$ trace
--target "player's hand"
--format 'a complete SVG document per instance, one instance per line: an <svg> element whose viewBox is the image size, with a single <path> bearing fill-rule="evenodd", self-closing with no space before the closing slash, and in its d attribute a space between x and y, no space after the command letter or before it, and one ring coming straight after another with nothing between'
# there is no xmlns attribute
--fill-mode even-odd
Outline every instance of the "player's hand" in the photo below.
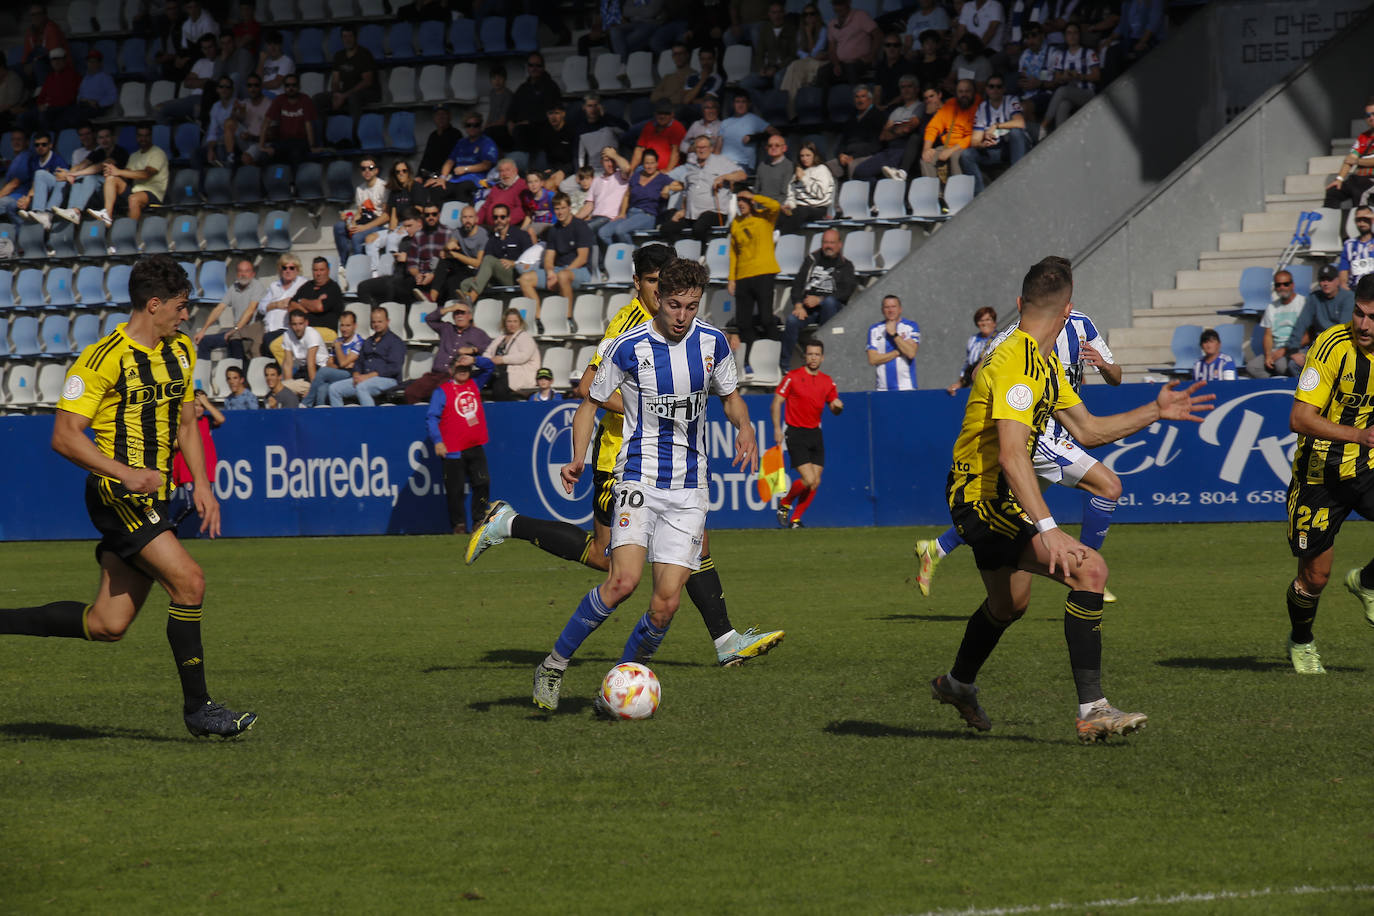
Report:
<svg viewBox="0 0 1374 916"><path fill-rule="evenodd" d="M752 475L757 473L759 456L755 434L752 425L745 425L738 431L735 444L736 452L731 466L747 470Z"/></svg>
<svg viewBox="0 0 1374 916"><path fill-rule="evenodd" d="M948 395L953 396L958 392L962 386L957 382L952 384L945 389Z"/></svg>
<svg viewBox="0 0 1374 916"><path fill-rule="evenodd" d="M566 492L571 494L584 469L584 464L581 460L572 463L566 464L560 469L560 475Z"/></svg>
<svg viewBox="0 0 1374 916"><path fill-rule="evenodd" d="M132 469L128 474L121 476L120 481L131 493L151 494L156 492L161 488L163 481L163 476L157 469Z"/></svg>
<svg viewBox="0 0 1374 916"><path fill-rule="evenodd" d="M1080 543L1057 527L1036 534L1048 555L1048 572L1053 575L1057 572L1066 576L1087 559L1088 548Z"/></svg>
<svg viewBox="0 0 1374 916"><path fill-rule="evenodd" d="M218 537L221 532L221 522L219 505L213 493L212 487L207 483L205 487L197 486L193 488L193 499L197 512L201 518L200 533L212 538Z"/></svg>
<svg viewBox="0 0 1374 916"><path fill-rule="evenodd" d="M1203 418L1195 414L1214 409L1215 394L1195 396L1195 392L1207 383L1198 380L1183 390L1177 390L1177 383L1170 383L1162 387L1156 400L1161 419L1182 421L1201 422Z"/></svg>
<svg viewBox="0 0 1374 916"><path fill-rule="evenodd" d="M1080 351L1080 359L1088 364L1099 368L1107 365L1105 360L1097 350L1086 342L1081 344Z"/></svg>

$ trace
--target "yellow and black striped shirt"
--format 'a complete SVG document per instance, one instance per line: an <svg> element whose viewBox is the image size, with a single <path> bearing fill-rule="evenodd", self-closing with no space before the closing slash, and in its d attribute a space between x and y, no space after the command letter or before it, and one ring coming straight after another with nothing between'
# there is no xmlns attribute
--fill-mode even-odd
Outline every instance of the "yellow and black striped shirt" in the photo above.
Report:
<svg viewBox="0 0 1374 916"><path fill-rule="evenodd" d="M163 473L164 483L156 498L164 500L170 498L173 456L181 406L194 400L192 378L196 356L190 339L182 333L150 350L128 337L121 322L112 333L86 348L72 367L65 382L60 408L90 419L97 447L107 456L135 468L153 468Z"/></svg>
<svg viewBox="0 0 1374 916"><path fill-rule="evenodd" d="M1297 400L1315 406L1321 415L1333 423L1363 429L1370 427L1374 407L1374 392L1370 389L1374 356L1360 350L1355 343L1349 325L1336 325L1321 333L1310 347L1295 395ZM1327 439L1298 435L1294 456L1293 477L1309 483L1332 483L1353 478L1371 469L1374 450L1351 443L1337 443Z"/></svg>
<svg viewBox="0 0 1374 916"><path fill-rule="evenodd" d="M596 442L595 459L595 469L608 473L613 473L623 438L623 415L607 410L602 413ZM622 334L653 318L637 297L618 311L609 324L596 352L588 363L592 369L598 367L609 344Z"/></svg>
<svg viewBox="0 0 1374 916"><path fill-rule="evenodd" d="M1009 491L1001 472L996 420L1012 418L1033 430L1028 443L1031 454L1053 411L1071 407L1082 402L1065 376L1062 364L1053 350L1046 355L1041 353L1034 338L1018 327L1000 344L985 356L971 388L963 424L954 448L947 495L950 505L1005 498Z"/></svg>

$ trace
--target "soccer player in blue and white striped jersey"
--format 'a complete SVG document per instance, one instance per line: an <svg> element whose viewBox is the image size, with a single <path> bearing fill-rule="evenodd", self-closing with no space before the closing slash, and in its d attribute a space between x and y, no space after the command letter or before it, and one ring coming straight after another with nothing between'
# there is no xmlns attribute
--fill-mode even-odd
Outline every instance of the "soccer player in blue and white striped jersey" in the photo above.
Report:
<svg viewBox="0 0 1374 916"><path fill-rule="evenodd" d="M734 465L757 470L757 444L745 404L737 389L736 367L723 332L695 318L709 275L704 265L678 258L659 270L658 310L652 321L629 330L609 344L587 397L573 418L573 462L563 467L561 476L569 493L581 476L598 409L618 390L624 403L624 437L616 465L610 567L606 580L584 596L549 654L535 669L533 702L544 709L556 709L564 671L578 647L636 589L645 561L652 563L653 591L649 611L634 625L621 660L646 662L661 644L691 572L699 566L708 500L707 402L712 393L722 397L725 415L737 430Z"/></svg>

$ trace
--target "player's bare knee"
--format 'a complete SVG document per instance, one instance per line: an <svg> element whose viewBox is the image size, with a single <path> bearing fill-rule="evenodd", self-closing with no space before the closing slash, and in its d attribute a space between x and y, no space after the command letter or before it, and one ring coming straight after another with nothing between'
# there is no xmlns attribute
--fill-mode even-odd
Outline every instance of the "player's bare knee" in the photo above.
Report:
<svg viewBox="0 0 1374 916"><path fill-rule="evenodd" d="M115 642L120 641L132 622L133 617L120 613L112 613L102 609L98 603L88 611L85 623L87 633L91 641Z"/></svg>
<svg viewBox="0 0 1374 916"><path fill-rule="evenodd" d="M205 574L199 565L193 563L187 568L178 571L177 575L167 581L166 586L172 601L178 604L195 605L203 602L205 591Z"/></svg>
<svg viewBox="0 0 1374 916"><path fill-rule="evenodd" d="M1116 474L1111 473L1102 488L1102 498L1114 501L1119 500L1122 495L1123 489L1120 478Z"/></svg>
<svg viewBox="0 0 1374 916"><path fill-rule="evenodd" d="M668 595L656 595L652 599L649 613L651 622L657 627L666 627L669 623L680 605L680 595L676 594Z"/></svg>
<svg viewBox="0 0 1374 916"><path fill-rule="evenodd" d="M1088 550L1088 556L1074 569L1072 587L1079 590L1101 593L1105 587L1108 576L1108 567L1101 555L1093 550Z"/></svg>
<svg viewBox="0 0 1374 916"><path fill-rule="evenodd" d="M1330 578L1330 569L1324 569L1307 568L1300 570L1296 581L1300 590L1309 596L1316 597L1322 593Z"/></svg>
<svg viewBox="0 0 1374 916"><path fill-rule="evenodd" d="M634 573L613 571L601 588L602 596L610 606L614 607L634 593L638 583L638 575Z"/></svg>

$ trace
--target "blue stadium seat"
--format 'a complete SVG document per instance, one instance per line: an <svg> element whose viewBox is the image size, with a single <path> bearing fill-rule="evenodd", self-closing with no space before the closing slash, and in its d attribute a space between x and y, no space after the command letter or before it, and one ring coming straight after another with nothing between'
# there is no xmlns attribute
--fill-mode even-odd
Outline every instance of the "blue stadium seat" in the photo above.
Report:
<svg viewBox="0 0 1374 916"><path fill-rule="evenodd" d="M323 166L318 162L306 162L301 164L295 175L295 199L300 202L307 203L323 201L326 197Z"/></svg>
<svg viewBox="0 0 1374 916"><path fill-rule="evenodd" d="M825 122L825 116L823 108L825 99L824 90L815 86L802 86L797 92L794 98L794 105L796 113L795 121L801 124L821 124Z"/></svg>
<svg viewBox="0 0 1374 916"><path fill-rule="evenodd" d="M10 357L9 334L9 319L0 315L0 361L6 360Z"/></svg>
<svg viewBox="0 0 1374 916"><path fill-rule="evenodd" d="M75 258L79 256L76 246L76 227L70 223L59 219L54 221L53 229L49 232L47 243L54 259L66 259Z"/></svg>
<svg viewBox="0 0 1374 916"><path fill-rule="evenodd" d="M18 233L18 242L19 256L21 260L34 261L46 259L47 255L45 232L44 228L36 223L28 223L20 226Z"/></svg>
<svg viewBox="0 0 1374 916"><path fill-rule="evenodd" d="M258 217L256 212L250 211L236 213L233 224L234 251L255 252L261 246L261 242L258 231Z"/></svg>
<svg viewBox="0 0 1374 916"><path fill-rule="evenodd" d="M104 287L104 270L98 265L88 265L80 268L77 273L75 282L77 293L83 307L88 308L98 308L107 303Z"/></svg>
<svg viewBox="0 0 1374 916"><path fill-rule="evenodd" d="M1230 356L1238 370L1246 364L1243 355L1244 331L1244 325L1236 323L1216 325L1216 330L1220 339L1222 354ZM1195 341L1195 349L1200 350Z"/></svg>
<svg viewBox="0 0 1374 916"><path fill-rule="evenodd" d="M175 218L172 225L171 248L179 254L194 253L198 251L200 246L197 228L197 217L192 214L184 214ZM144 227L145 241L148 233L148 221L145 221Z"/></svg>
<svg viewBox="0 0 1374 916"><path fill-rule="evenodd" d="M146 78L148 69L147 54L147 46L145 40L139 37L131 37L124 40L119 52L119 76L125 79L135 79L142 80Z"/></svg>
<svg viewBox="0 0 1374 916"><path fill-rule="evenodd" d="M16 304L14 288L14 271L4 268L0 273L0 311L5 311L13 308Z"/></svg>
<svg viewBox="0 0 1374 916"><path fill-rule="evenodd" d="M1203 329L1200 325L1186 324L1175 328L1171 340L1171 350L1175 361L1174 365L1169 371L1175 374L1191 375L1194 364L1200 356L1199 339Z"/></svg>
<svg viewBox="0 0 1374 916"><path fill-rule="evenodd" d="M191 162L202 141L202 132L199 123L193 122L185 122L176 127L173 141L175 149L175 154L172 158L173 164L185 164Z"/></svg>
<svg viewBox="0 0 1374 916"><path fill-rule="evenodd" d="M623 117L630 124L637 124L650 120L654 115L654 103L646 96L637 96L630 99L626 113Z"/></svg>
<svg viewBox="0 0 1374 916"><path fill-rule="evenodd" d="M489 16L482 19L479 28L479 36L483 53L488 56L503 56L509 51L506 36L507 22L505 18L500 16Z"/></svg>
<svg viewBox="0 0 1374 916"><path fill-rule="evenodd" d="M130 317L127 313L117 312L107 313L102 323L102 337L107 336L115 330L119 324L126 323Z"/></svg>
<svg viewBox="0 0 1374 916"><path fill-rule="evenodd" d="M523 55L539 50L539 40L538 36L539 22L538 17L528 14L515 16L512 26L512 43L514 53Z"/></svg>
<svg viewBox="0 0 1374 916"><path fill-rule="evenodd" d="M414 44L411 23L403 21L393 23L388 32L387 44L389 51L387 59L394 63L402 63L414 61Z"/></svg>
<svg viewBox="0 0 1374 916"><path fill-rule="evenodd" d="M233 174L230 168L223 167L213 167L206 170L204 174L204 202L207 207L228 207L233 201Z"/></svg>
<svg viewBox="0 0 1374 916"><path fill-rule="evenodd" d="M44 351L43 355L49 358L60 358L72 355L72 349L68 336L70 321L65 314L54 314L45 317L42 322L41 329L41 335Z"/></svg>
<svg viewBox="0 0 1374 916"><path fill-rule="evenodd" d="M1239 293L1242 301L1240 313L1244 315L1261 315L1267 308L1271 300L1273 288L1273 278L1274 272L1270 267L1252 266L1244 269L1239 282ZM1300 289L1295 286L1295 290L1306 295L1306 290Z"/></svg>
<svg viewBox="0 0 1374 916"><path fill-rule="evenodd" d="M322 29L311 27L299 29L296 34L293 55L297 68L302 70L323 68L327 64L324 47L324 34Z"/></svg>
<svg viewBox="0 0 1374 916"><path fill-rule="evenodd" d="M352 118L347 114L331 115L326 121L325 138L326 145L334 147L351 147L354 141L353 136L353 125Z"/></svg>
<svg viewBox="0 0 1374 916"><path fill-rule="evenodd" d="M454 56L468 59L479 56L477 44L476 26L473 20L469 18L460 18L452 21L448 30L448 42Z"/></svg>
<svg viewBox="0 0 1374 916"><path fill-rule="evenodd" d="M332 61L336 54L342 51L341 26L335 25L328 32L325 39L325 51L327 59Z"/></svg>
<svg viewBox="0 0 1374 916"><path fill-rule="evenodd" d="M188 293L188 300L195 301L199 298L199 291L196 282L196 269L194 261L183 260L179 260L178 265L183 271L188 279L190 286Z"/></svg>
<svg viewBox="0 0 1374 916"><path fill-rule="evenodd" d="M108 290L108 303L118 306L127 306L132 302L129 290L129 280L132 267L127 264L116 264L110 266L106 274L106 286Z"/></svg>
<svg viewBox="0 0 1374 916"><path fill-rule="evenodd" d="M12 357L35 357L41 354L41 346L38 317L30 315L21 315L13 318L10 327L12 345L9 352Z"/></svg>
<svg viewBox="0 0 1374 916"><path fill-rule="evenodd" d="M227 213L221 212L212 212L205 215L202 220L201 227L201 235L203 242L201 250L206 253L222 253L231 250L233 246L229 236L229 219Z"/></svg>
<svg viewBox="0 0 1374 916"><path fill-rule="evenodd" d="M206 260L201 263L198 274L198 283L201 290L199 299L204 302L218 303L227 296L227 271L229 267L228 263L216 260Z"/></svg>
<svg viewBox="0 0 1374 916"><path fill-rule="evenodd" d="M266 216L264 222L266 237L263 247L267 250L276 251L288 251L291 247L290 214L282 210L272 210Z"/></svg>
<svg viewBox="0 0 1374 916"><path fill-rule="evenodd" d="M375 153L387 150L384 132L384 120L383 115L376 113L366 113L361 116L358 123L357 132L359 146L366 151Z"/></svg>
<svg viewBox="0 0 1374 916"><path fill-rule="evenodd" d="M170 125L166 124L154 124L152 130L152 136L153 144L166 152L173 150L172 144L173 138L172 129ZM134 146L128 147L131 151L137 149L137 143L135 142Z"/></svg>
<svg viewBox="0 0 1374 916"><path fill-rule="evenodd" d="M196 209L202 205L204 201L198 187L200 178L199 174L195 169L186 168L176 171L169 182L165 204L173 209L184 210Z"/></svg>
<svg viewBox="0 0 1374 916"><path fill-rule="evenodd" d="M69 162L73 153L80 145L79 136L76 130L72 128L65 128L58 134L56 142L56 151Z"/></svg>
<svg viewBox="0 0 1374 916"><path fill-rule="evenodd" d="M240 167L234 175L234 182L233 187L235 204L239 206L259 204L263 201L261 171L259 167L254 165L246 165Z"/></svg>
<svg viewBox="0 0 1374 916"><path fill-rule="evenodd" d="M97 342L100 338L100 317L91 311L77 315L73 320L70 331L70 342L72 351L78 353Z"/></svg>
<svg viewBox="0 0 1374 916"><path fill-rule="evenodd" d="M853 86L847 83L838 83L831 86L827 94L826 101L827 119L832 123L837 125L849 118L855 113L853 101Z"/></svg>
<svg viewBox="0 0 1374 916"><path fill-rule="evenodd" d="M136 134L136 127L130 123L119 128L116 140L117 144L126 150L131 151L137 149Z"/></svg>
<svg viewBox="0 0 1374 916"><path fill-rule="evenodd" d="M87 218L81 223L77 235L77 245L79 256L87 258L102 258L106 256L107 252L106 231L104 226L99 220Z"/></svg>
<svg viewBox="0 0 1374 916"><path fill-rule="evenodd" d="M358 32L358 44L372 53L375 60L379 63L386 59L385 46L385 30L380 24L370 23L361 27Z"/></svg>
<svg viewBox="0 0 1374 916"><path fill-rule="evenodd" d="M112 250L112 256L124 258L137 256L140 252L137 237L137 222L129 217L120 217L115 220L109 231L109 246Z"/></svg>
<svg viewBox="0 0 1374 916"><path fill-rule="evenodd" d="M141 236L141 250L143 254L163 253L169 250L167 232L168 228L167 219L161 216L149 216L142 219Z"/></svg>
<svg viewBox="0 0 1374 916"><path fill-rule="evenodd" d="M118 72L118 64L119 52L117 42L111 39L101 39L94 43L93 48L102 54L102 71L114 77ZM80 59L84 62L84 55Z"/></svg>
<svg viewBox="0 0 1374 916"><path fill-rule="evenodd" d="M19 270L16 280L15 300L18 307L26 309L39 309L45 304L44 300L43 285L44 280L43 271L37 268L27 268Z"/></svg>
<svg viewBox="0 0 1374 916"><path fill-rule="evenodd" d="M68 267L62 266L49 268L45 281L45 288L48 299L48 308L52 309L71 310L76 304L74 284L72 270Z"/></svg>
<svg viewBox="0 0 1374 916"><path fill-rule="evenodd" d="M418 32L417 39L418 46L415 56L424 60L434 60L448 57L448 52L445 42L444 30L433 23L423 23Z"/></svg>
<svg viewBox="0 0 1374 916"><path fill-rule="evenodd" d="M787 122L788 95L785 91L778 89L771 89L760 93L754 101L754 106L764 120L771 124L782 124Z"/></svg>
<svg viewBox="0 0 1374 916"><path fill-rule="evenodd" d="M417 142L415 132L415 117L412 111L396 111L389 118L387 129L390 145L387 152L409 154L415 152L417 148Z"/></svg>
<svg viewBox="0 0 1374 916"><path fill-rule="evenodd" d="M262 173L264 188L264 196L267 201L274 203L283 203L291 200L292 169L290 165L284 164L267 165Z"/></svg>
<svg viewBox="0 0 1374 916"><path fill-rule="evenodd" d="M330 162L325 174L325 194L328 201L341 204L353 200L355 192L354 186L353 165L346 160L337 159Z"/></svg>

